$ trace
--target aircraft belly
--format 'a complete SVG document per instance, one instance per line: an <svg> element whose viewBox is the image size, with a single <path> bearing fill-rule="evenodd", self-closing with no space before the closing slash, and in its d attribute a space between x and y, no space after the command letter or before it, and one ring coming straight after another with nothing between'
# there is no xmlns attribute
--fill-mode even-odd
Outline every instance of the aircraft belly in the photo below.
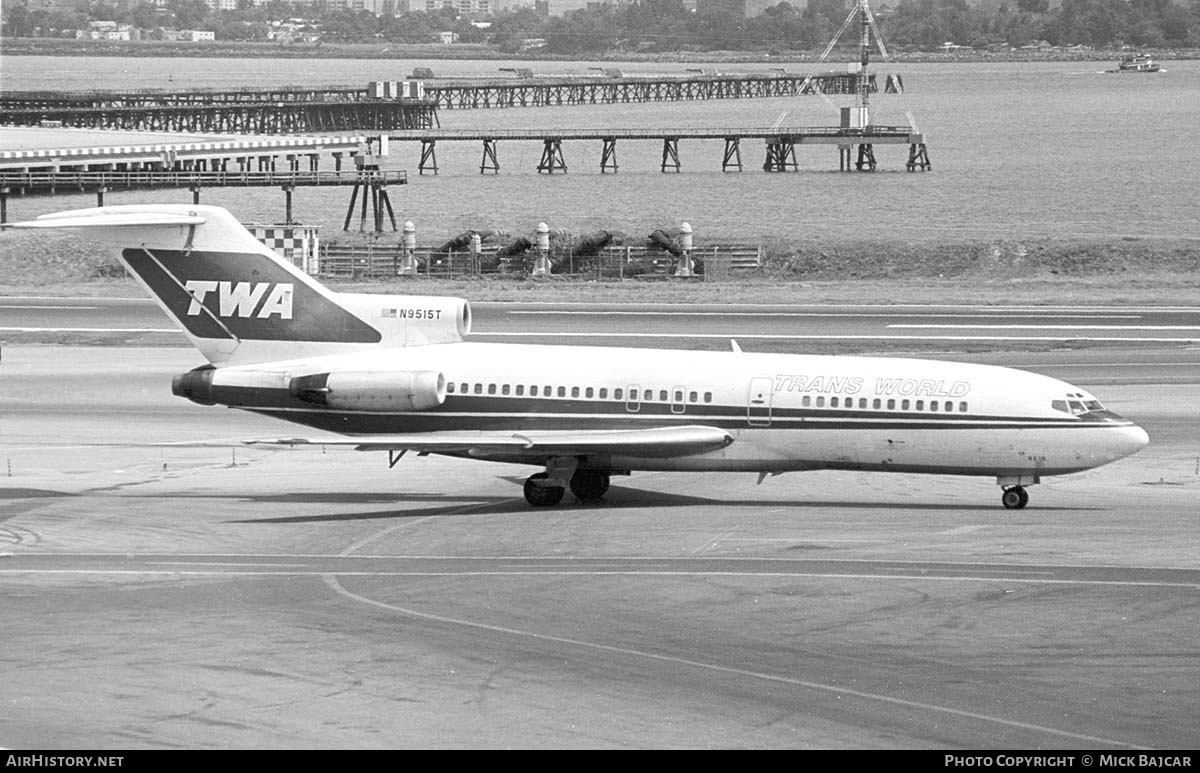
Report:
<svg viewBox="0 0 1200 773"><path fill-rule="evenodd" d="M693 456L667 459L613 458L614 468L673 471L789 471L825 469L976 475L1000 475L1021 474L1056 475L1090 469L1125 455L1117 442L1106 442L1105 430L1062 428L1033 429L945 430L786 430L764 429L731 431L735 441L726 448Z"/></svg>

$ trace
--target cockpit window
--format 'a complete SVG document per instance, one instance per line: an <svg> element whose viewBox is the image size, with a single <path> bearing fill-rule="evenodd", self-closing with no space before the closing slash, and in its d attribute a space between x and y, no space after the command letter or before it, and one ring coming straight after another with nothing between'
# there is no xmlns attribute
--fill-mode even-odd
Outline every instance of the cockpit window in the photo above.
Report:
<svg viewBox="0 0 1200 773"><path fill-rule="evenodd" d="M1092 399L1082 399L1082 395L1068 395L1068 399L1058 400L1052 400L1051 405L1052 409L1073 415L1081 415L1088 412L1105 410L1103 406L1098 400Z"/></svg>

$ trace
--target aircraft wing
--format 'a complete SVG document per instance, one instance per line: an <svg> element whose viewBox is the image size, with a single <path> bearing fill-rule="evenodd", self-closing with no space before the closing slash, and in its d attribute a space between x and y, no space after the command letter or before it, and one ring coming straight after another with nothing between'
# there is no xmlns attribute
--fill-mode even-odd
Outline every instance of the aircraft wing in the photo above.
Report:
<svg viewBox="0 0 1200 773"><path fill-rule="evenodd" d="M482 457L497 454L542 457L549 455L605 454L644 457L668 457L692 455L723 448L733 442L733 437L723 430L705 425L631 430L606 430L451 433L423 433L384 435L365 437L255 439L242 442L251 445L305 445L350 446L362 451L415 451L421 453L462 453Z"/></svg>

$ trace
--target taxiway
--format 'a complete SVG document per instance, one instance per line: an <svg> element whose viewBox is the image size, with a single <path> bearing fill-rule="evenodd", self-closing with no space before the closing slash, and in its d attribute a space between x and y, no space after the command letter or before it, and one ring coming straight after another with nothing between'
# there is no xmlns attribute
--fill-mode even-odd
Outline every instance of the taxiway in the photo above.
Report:
<svg viewBox="0 0 1200 773"><path fill-rule="evenodd" d="M286 425L225 409L200 407L169 395L170 376L199 364L199 355L182 346L4 346L1 368L0 595L4 608L0 746L15 748L402 748L447 747L1056 748L1194 748L1200 738L1200 654L1194 638L1200 584L1195 508L1200 484L1200 353L1184 341L1171 345L952 355L1067 376L1146 428L1153 441L1141 454L1100 469L1037 485L1027 510L1004 511L993 480L829 472L784 475L755 486L755 476L643 473L617 480L602 504L531 510L520 495L526 468L435 457L407 457L389 471L384 454L237 447L237 438L288 433ZM187 442L229 440L228 446L187 446ZM948 356L939 343L912 344Z"/></svg>

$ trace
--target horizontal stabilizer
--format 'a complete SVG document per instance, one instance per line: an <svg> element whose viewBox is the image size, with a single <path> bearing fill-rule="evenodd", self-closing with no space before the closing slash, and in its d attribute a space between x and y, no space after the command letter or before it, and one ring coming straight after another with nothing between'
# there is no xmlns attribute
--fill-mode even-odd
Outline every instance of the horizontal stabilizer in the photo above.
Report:
<svg viewBox="0 0 1200 773"><path fill-rule="evenodd" d="M733 442L732 436L718 428L703 426L687 426L636 430L469 433L421 433L373 436L369 438L284 438L248 440L243 442L250 445L305 445L350 446L362 451L403 450L432 453L466 453L473 456L499 454L538 457L549 455L605 454L644 457L669 457L693 455L726 447Z"/></svg>
<svg viewBox="0 0 1200 773"><path fill-rule="evenodd" d="M103 209L94 209L57 213L40 216L37 220L14 223L10 227L22 229L49 229L119 227L173 226L195 226L204 224L206 220L202 216L177 213L138 211L119 213Z"/></svg>

